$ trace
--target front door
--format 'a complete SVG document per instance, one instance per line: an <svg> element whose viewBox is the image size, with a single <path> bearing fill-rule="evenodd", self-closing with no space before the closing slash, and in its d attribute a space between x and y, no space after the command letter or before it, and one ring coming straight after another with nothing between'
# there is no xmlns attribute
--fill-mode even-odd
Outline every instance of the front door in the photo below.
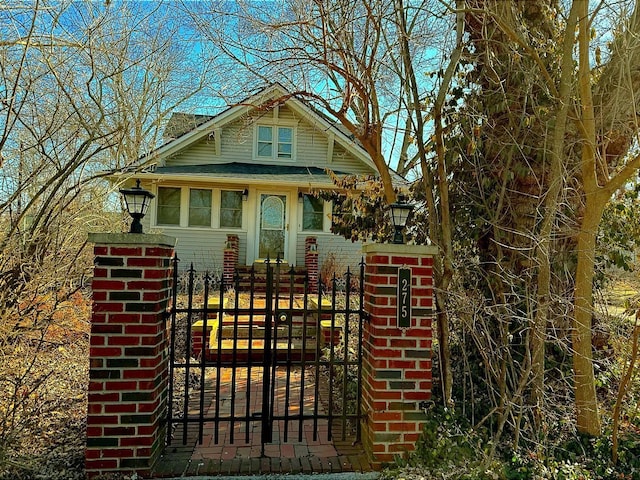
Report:
<svg viewBox="0 0 640 480"><path fill-rule="evenodd" d="M269 258L273 260L279 257L281 260L285 260L285 256L287 240L286 229L287 231L287 199L286 195L266 193L260 194L259 214L258 237L258 259L264 259Z"/></svg>

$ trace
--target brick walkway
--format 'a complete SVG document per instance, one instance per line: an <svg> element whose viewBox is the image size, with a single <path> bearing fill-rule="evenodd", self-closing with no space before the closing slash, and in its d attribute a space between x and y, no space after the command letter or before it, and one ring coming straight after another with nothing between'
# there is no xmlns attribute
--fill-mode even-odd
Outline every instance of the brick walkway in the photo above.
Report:
<svg viewBox="0 0 640 480"><path fill-rule="evenodd" d="M273 427L273 442L264 445L264 456L261 447L261 423L255 420L235 422L232 430L230 421L220 421L218 427L218 443L214 437L215 425L213 421L205 422L202 444L198 444L198 423L189 424L187 428L187 444L182 446L183 426L178 426L171 446L166 449L154 472L157 477L177 476L288 473L329 473L370 471L371 467L362 448L346 430L342 431L340 419L332 421L332 440L328 440L328 419L317 419L317 429L312 419L302 421L296 420L275 420ZM220 398L218 407L220 416L235 415L246 415L248 404L250 413L260 411L262 395L262 367L253 367L249 380L246 368L236 368L235 388L232 393L232 369L222 369ZM275 391L274 416L286 416L285 405L289 405L288 415L298 415L301 408L305 415L311 414L316 404L314 378L307 374L303 393L301 387L301 368L290 370L288 381L285 369L277 369L275 379ZM214 414L216 406L213 395L216 381L214 368L207 376L205 395L205 416ZM326 389L319 386L320 398L327 396ZM318 413L324 413L322 403L317 402ZM198 410L190 410L191 415L198 415ZM199 404L198 395L191 404ZM287 382L290 386L288 398L286 388ZM247 390L247 380L251 383Z"/></svg>

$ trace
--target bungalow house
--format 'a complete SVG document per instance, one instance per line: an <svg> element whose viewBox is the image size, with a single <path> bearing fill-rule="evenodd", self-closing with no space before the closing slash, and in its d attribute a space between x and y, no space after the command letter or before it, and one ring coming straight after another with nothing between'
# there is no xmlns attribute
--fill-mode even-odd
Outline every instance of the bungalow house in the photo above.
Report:
<svg viewBox="0 0 640 480"><path fill-rule="evenodd" d="M199 269L222 270L224 251L234 248L238 265L248 265L278 256L292 266L305 266L305 253L317 252L319 266L330 256L342 267L357 265L361 257L361 245L331 233L332 205L316 195L319 190L335 188L327 169L338 175L351 174L377 175L375 167L365 150L336 124L300 100L291 97L281 85L275 84L215 116L173 114L165 133L166 143L142 159L150 167L135 175L154 196L145 220L145 231L165 234L177 238L177 251L183 265L192 263Z"/></svg>

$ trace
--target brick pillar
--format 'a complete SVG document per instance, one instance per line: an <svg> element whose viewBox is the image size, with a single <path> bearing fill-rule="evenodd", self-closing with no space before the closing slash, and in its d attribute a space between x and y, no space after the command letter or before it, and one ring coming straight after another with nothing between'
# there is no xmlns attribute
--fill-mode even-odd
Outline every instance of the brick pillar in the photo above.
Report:
<svg viewBox="0 0 640 480"><path fill-rule="evenodd" d="M238 235L232 234L227 234L227 240L224 252L223 269L223 277L225 285L232 285L235 271L238 265L239 253L239 239Z"/></svg>
<svg viewBox="0 0 640 480"><path fill-rule="evenodd" d="M94 243L95 265L92 287L93 295L90 348L90 368L85 466L88 477L111 472L135 472L146 476L162 451L166 434L165 422L167 393L168 350L165 313L170 299L174 239L161 235L133 234L89 234L89 241Z"/></svg>
<svg viewBox="0 0 640 480"><path fill-rule="evenodd" d="M309 293L318 293L319 270L317 244L317 238L309 236L305 240L305 266L309 279L308 283Z"/></svg>
<svg viewBox="0 0 640 480"><path fill-rule="evenodd" d="M394 460L394 456L413 449L422 431L426 417L421 402L431 399L432 377L432 363L431 359L433 306L432 277L433 256L437 253L436 247L381 244L370 244L362 247L366 258L364 295L365 309L369 314L370 321L364 322L363 343L363 406L365 417L362 430L364 446L374 466L379 467ZM398 270L401 266L411 270L411 319L409 328L398 328L397 301Z"/></svg>

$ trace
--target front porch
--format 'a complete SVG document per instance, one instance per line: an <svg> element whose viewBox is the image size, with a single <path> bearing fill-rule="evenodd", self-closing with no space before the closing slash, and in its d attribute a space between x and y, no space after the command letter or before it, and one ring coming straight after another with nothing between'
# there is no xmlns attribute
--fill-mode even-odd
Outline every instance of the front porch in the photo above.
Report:
<svg viewBox="0 0 640 480"><path fill-rule="evenodd" d="M268 260L274 267L274 281L276 282L277 290L283 294L287 294L291 292L295 294L312 293L318 293L319 270L317 238L310 236L305 238L304 253L304 265L298 266L290 266L288 262L277 258L272 259L254 261L252 265L239 265L240 248L238 235L229 234L225 245L223 265L223 280L225 285L233 285L237 291L246 291L258 293L263 293L267 291L266 262Z"/></svg>

